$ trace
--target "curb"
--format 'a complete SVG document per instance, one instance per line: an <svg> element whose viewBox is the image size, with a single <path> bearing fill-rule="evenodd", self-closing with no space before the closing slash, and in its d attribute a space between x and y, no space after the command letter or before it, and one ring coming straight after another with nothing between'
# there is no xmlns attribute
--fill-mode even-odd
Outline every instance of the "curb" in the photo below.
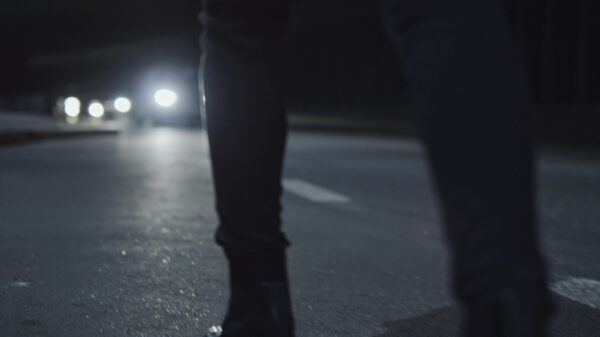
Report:
<svg viewBox="0 0 600 337"><path fill-rule="evenodd" d="M0 147L5 147L40 141L52 139L57 139L83 136L104 135L113 135L118 134L122 131L119 129L77 129L73 130L61 129L50 129L46 130L42 129L36 130L37 129L23 130L14 130L0 131Z"/></svg>
<svg viewBox="0 0 600 337"><path fill-rule="evenodd" d="M360 119L347 119L316 116L296 115L288 115L289 129L298 131L321 132L348 133L353 134L366 134L403 137L410 136L417 136L418 134L415 124L408 121L390 120Z"/></svg>

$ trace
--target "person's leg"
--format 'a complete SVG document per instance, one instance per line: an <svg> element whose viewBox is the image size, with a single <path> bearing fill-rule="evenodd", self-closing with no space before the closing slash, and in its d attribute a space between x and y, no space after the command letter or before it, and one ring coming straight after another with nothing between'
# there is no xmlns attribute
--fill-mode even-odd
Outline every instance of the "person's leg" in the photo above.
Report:
<svg viewBox="0 0 600 337"><path fill-rule="evenodd" d="M204 21L205 27L203 84L206 101L205 107L216 197L216 206L220 222L216 237L218 244L224 248L230 266L231 297L223 329L223 336L292 336L293 325L288 293L284 251L288 243L280 228L281 175L286 135L286 122L280 82L278 78L278 46L284 34L288 18L288 4L286 0L204 0Z"/></svg>
<svg viewBox="0 0 600 337"><path fill-rule="evenodd" d="M267 247L280 248L287 246L287 242L280 230L280 182L286 134L286 122L282 95L277 72L279 42L284 33L287 21L288 10L285 0L261 0L255 1L233 0L205 0L204 18L205 25L204 54L204 92L206 99L206 113L214 180L216 188L216 203L220 224L217 234L217 241L222 247L243 250L255 250Z"/></svg>
<svg viewBox="0 0 600 337"><path fill-rule="evenodd" d="M467 309L467 334L471 336L542 336L545 317L546 286L544 266L536 241L534 207L532 145L525 79L519 59L510 39L506 15L499 0L390 0L387 8L390 28L403 57L404 67L412 95L413 105L420 120L432 173L438 192L452 256L454 289ZM510 315L519 315L518 309L524 311L522 322Z"/></svg>

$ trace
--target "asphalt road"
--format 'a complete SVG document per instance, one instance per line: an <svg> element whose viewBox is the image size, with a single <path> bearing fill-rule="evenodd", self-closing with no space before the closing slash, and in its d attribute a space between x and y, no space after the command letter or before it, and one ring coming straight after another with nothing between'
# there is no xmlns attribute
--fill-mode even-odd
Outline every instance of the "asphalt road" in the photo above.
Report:
<svg viewBox="0 0 600 337"><path fill-rule="evenodd" d="M106 137L94 137L42 142L0 149L0 337L35 336L201 336L207 326L219 321L225 308L227 278L223 255L211 240L215 222L208 156L203 135L197 131L158 129ZM421 147L413 140L344 135L293 133L290 139L285 175L284 218L286 230L293 244L289 251L293 298L299 337L350 336L382 337L457 336L459 323L459 307L452 299L448 284L443 235ZM560 309L552 327L552 336L600 337L600 269L600 150L559 151L543 152L540 162L540 215L543 246L550 260L554 293Z"/></svg>

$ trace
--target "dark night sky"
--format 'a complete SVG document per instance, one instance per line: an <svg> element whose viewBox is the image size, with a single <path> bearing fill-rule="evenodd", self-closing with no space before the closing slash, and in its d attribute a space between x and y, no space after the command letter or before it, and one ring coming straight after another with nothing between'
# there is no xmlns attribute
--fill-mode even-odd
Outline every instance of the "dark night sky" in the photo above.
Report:
<svg viewBox="0 0 600 337"><path fill-rule="evenodd" d="M200 0L21 0L2 2L0 13L0 46L5 47L0 67L5 78L21 79L25 68L29 67L31 56L35 55L70 51L75 52L109 48L113 46L133 45L141 41L166 36L178 36L184 38L187 45L197 47L197 39L202 29L197 19L201 6ZM524 51L534 90L540 99L564 101L598 99L600 95L600 22L600 2L587 0L560 1L540 0L504 0L510 9L514 32ZM298 32L305 30L309 32L320 26L332 26L347 27L350 32L367 8L364 0L293 0L292 30ZM10 89L20 86L18 82L10 82Z"/></svg>
<svg viewBox="0 0 600 337"><path fill-rule="evenodd" d="M199 35L201 27L197 19L201 6L201 0L129 0L125 1L109 0L22 0L5 3L0 18L10 26L4 31L10 31L13 43L24 43L31 53L86 48L108 44L117 44L127 41L161 35L176 34ZM305 27L333 24L359 16L364 12L366 7L362 1L352 0L338 0L318 1L310 0L294 0L293 11L292 29L301 29Z"/></svg>
<svg viewBox="0 0 600 337"><path fill-rule="evenodd" d="M114 63L113 70L123 66L131 68L130 64L141 63L147 54L157 54L149 49L160 50L159 42L147 42L154 40L167 42L163 47L177 53L176 48L171 48L173 39L181 46L187 47L185 56L193 63L197 58L198 48L197 41L202 27L197 18L201 7L199 0L129 0L125 1L107 0L53 0L22 0L3 3L0 13L0 45L8 46L3 53L0 68L3 78L0 84L0 91L11 95L23 91L44 90L55 83L62 86L76 79L81 79L91 75L82 73L83 68L93 72L105 72L108 68L107 63Z"/></svg>
<svg viewBox="0 0 600 337"><path fill-rule="evenodd" d="M92 47L107 44L115 43L157 35L179 33L198 34L200 28L197 19L197 14L200 9L199 1L195 0L148 1L136 0L121 1L111 0L63 0L57 1L35 0L26 0L18 2L14 1L7 4L8 10L3 11L8 20L13 36L13 43L25 43L28 50L33 53L45 51Z"/></svg>
<svg viewBox="0 0 600 337"><path fill-rule="evenodd" d="M4 60L0 66L6 78L14 78L3 85L11 90L21 87L28 88L39 87L42 81L38 75L40 71L48 73L51 69L58 70L66 78L65 67L76 74L85 68L103 70L100 65L108 63L118 66L125 62L141 64L151 62L150 58L160 58L162 54L170 53L169 58L178 57L191 64L197 61L199 53L198 40L202 28L197 16L201 9L201 0L129 0L125 1L109 0L22 0L4 3L0 16L2 25L0 32L1 44L11 46L3 55ZM365 15L365 4L357 0L329 0L325 1L307 0L293 0L291 31L314 30L321 26L354 25L356 18Z"/></svg>

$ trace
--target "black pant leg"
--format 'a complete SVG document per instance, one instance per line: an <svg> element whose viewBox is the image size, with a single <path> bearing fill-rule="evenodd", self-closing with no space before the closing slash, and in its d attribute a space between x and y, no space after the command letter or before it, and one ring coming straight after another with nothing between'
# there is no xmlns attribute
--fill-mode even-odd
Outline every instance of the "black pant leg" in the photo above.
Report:
<svg viewBox="0 0 600 337"><path fill-rule="evenodd" d="M204 21L205 25L203 73L206 115L216 194L216 202L220 223L217 233L217 242L229 250L251 250L286 247L287 241L280 229L280 215L281 175L286 135L286 121L278 69L279 43L284 34L288 19L289 6L286 0L205 0Z"/></svg>
<svg viewBox="0 0 600 337"><path fill-rule="evenodd" d="M544 286L545 271L536 240L534 208L534 168L532 158L532 144L525 78L516 53L509 36L508 22L498 0L393 0L388 3L389 26L402 55L415 109L421 124L431 169L437 188L453 260L454 287L459 297L463 299L507 287L534 285Z"/></svg>

